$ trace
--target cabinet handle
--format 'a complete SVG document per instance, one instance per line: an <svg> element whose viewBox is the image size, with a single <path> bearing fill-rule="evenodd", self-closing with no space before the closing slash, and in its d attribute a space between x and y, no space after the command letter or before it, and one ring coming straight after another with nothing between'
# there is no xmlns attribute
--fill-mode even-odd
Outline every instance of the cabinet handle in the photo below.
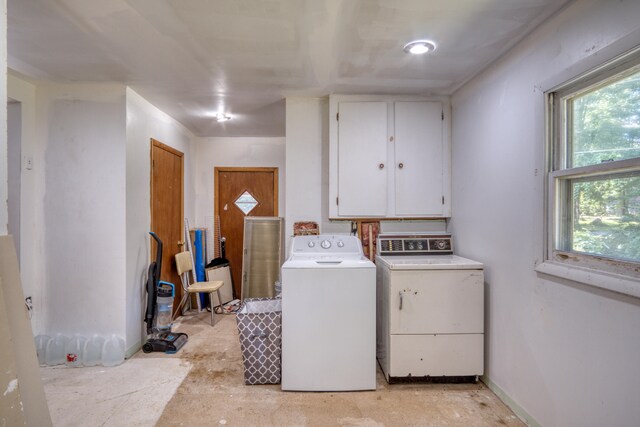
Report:
<svg viewBox="0 0 640 427"><path fill-rule="evenodd" d="M398 167L400 168L398 169L403 169L404 165L402 162L400 163L399 163Z"/></svg>
<svg viewBox="0 0 640 427"><path fill-rule="evenodd" d="M384 169L384 164L382 163L380 163L378 167L380 168L378 169Z"/></svg>
<svg viewBox="0 0 640 427"><path fill-rule="evenodd" d="M402 310L403 304L403 293L401 290L399 293L399 310Z"/></svg>

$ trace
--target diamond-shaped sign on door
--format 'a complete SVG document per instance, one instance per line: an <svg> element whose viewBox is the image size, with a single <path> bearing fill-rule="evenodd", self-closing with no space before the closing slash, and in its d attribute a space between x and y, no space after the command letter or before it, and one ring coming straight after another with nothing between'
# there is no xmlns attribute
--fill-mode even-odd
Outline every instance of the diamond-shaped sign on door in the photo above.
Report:
<svg viewBox="0 0 640 427"><path fill-rule="evenodd" d="M246 215L254 209L258 205L258 201L247 191L243 192L234 203L242 212Z"/></svg>

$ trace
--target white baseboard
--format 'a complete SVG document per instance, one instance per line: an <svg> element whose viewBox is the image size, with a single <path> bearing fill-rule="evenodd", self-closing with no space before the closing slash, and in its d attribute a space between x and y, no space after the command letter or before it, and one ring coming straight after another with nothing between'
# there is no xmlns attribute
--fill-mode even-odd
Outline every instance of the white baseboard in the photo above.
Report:
<svg viewBox="0 0 640 427"><path fill-rule="evenodd" d="M498 386L485 375L481 377L481 381L495 394L497 395L500 400L504 403L526 424L531 427L541 427L541 425L529 414L519 405L512 399Z"/></svg>
<svg viewBox="0 0 640 427"><path fill-rule="evenodd" d="M142 343L143 342L139 341L133 345L128 348L125 353L125 359L129 359L131 357L136 353L142 348Z"/></svg>

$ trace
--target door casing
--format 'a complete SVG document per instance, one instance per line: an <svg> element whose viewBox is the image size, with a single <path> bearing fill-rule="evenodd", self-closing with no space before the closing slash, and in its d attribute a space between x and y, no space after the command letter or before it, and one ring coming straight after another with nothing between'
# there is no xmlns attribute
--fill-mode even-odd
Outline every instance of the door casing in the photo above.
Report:
<svg viewBox="0 0 640 427"><path fill-rule="evenodd" d="M237 172L252 173L250 172L271 173L273 176L273 216L278 216L278 167L214 167L214 214L217 222L219 220L221 207L219 183L221 182L220 175L229 172ZM231 272L233 279L234 292L236 296L240 296L241 286L242 258L236 265L231 265ZM220 230L224 236L225 230L216 225L216 228ZM234 243L242 245L242 241ZM216 236L216 241L221 236Z"/></svg>

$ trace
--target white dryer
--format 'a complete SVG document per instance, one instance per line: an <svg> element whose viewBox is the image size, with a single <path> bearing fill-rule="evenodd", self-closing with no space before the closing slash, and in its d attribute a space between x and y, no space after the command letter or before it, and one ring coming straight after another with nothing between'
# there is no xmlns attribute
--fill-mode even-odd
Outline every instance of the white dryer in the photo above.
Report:
<svg viewBox="0 0 640 427"><path fill-rule="evenodd" d="M360 241L354 236L340 235L294 236L290 257L282 266L282 373L281 386L283 390L320 391L370 390L376 388L376 359L375 355L376 337L376 274L375 265L364 257Z"/></svg>
<svg viewBox="0 0 640 427"><path fill-rule="evenodd" d="M415 378L448 379L445 377L465 377L476 380L484 371L484 283L483 264L453 254L451 235L445 234L397 234L393 235L379 235L376 260L377 270L377 357L387 381Z"/></svg>

